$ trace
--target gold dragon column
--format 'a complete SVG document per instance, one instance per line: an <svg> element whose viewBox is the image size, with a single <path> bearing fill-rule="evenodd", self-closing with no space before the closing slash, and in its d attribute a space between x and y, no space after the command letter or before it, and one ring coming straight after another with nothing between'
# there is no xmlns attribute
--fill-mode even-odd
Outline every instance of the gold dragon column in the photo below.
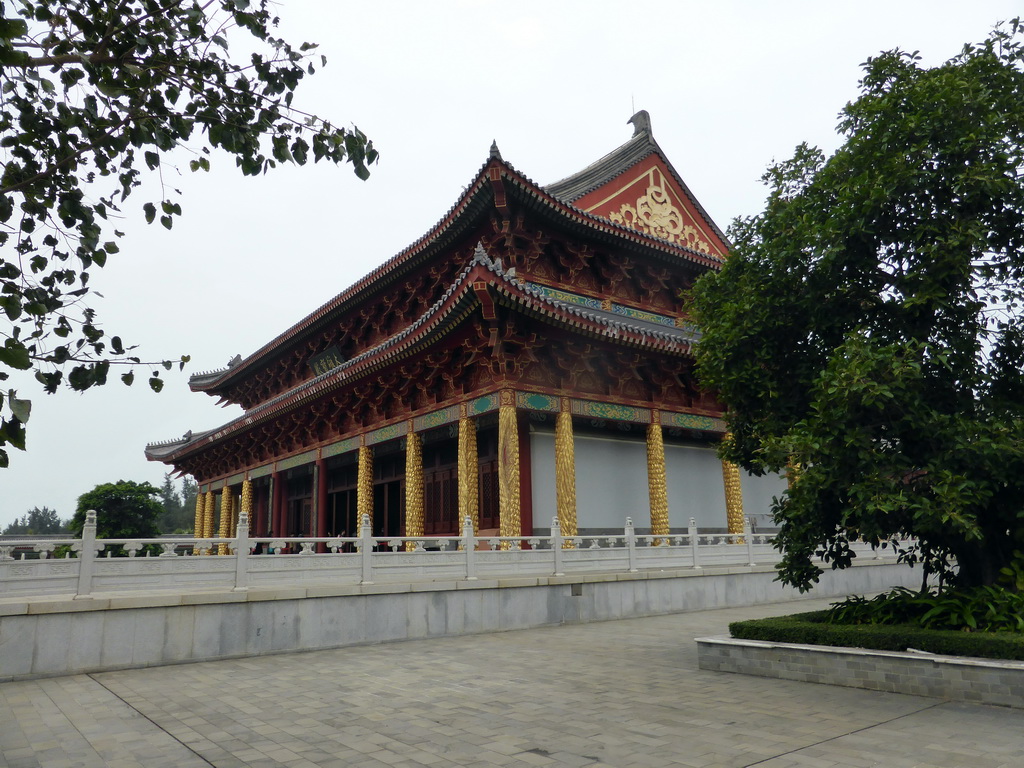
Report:
<svg viewBox="0 0 1024 768"><path fill-rule="evenodd" d="M556 509L562 537L576 537L578 533L573 427L569 399L562 397L560 411L556 418L555 451L556 497ZM565 541L562 548L573 548L573 542Z"/></svg>
<svg viewBox="0 0 1024 768"><path fill-rule="evenodd" d="M521 536L520 480L520 462L517 417L513 392L501 391L499 411L498 462L499 492L499 516L500 522L499 533L501 537ZM502 542L502 549L513 548L512 542ZM517 543L514 548L519 548Z"/></svg>
<svg viewBox="0 0 1024 768"><path fill-rule="evenodd" d="M419 434L413 431L413 425L410 420L406 444L405 489L406 497L405 512L406 516L405 525L405 537L422 537L424 533L424 481L422 457L422 442ZM405 546L406 550L411 551L415 549L415 542L407 541Z"/></svg>
<svg viewBox="0 0 1024 768"><path fill-rule="evenodd" d="M461 404L460 409L458 451L459 532L467 515L472 519L474 535L479 535L479 474L476 429L473 420L469 418L466 404Z"/></svg>
<svg viewBox="0 0 1024 768"><path fill-rule="evenodd" d="M251 480L247 479L243 481L241 493L240 508L240 513L245 513L250 529L254 527L254 522L252 518L253 510L253 490ZM237 527L238 515L236 515L236 526L235 535L237 535Z"/></svg>
<svg viewBox="0 0 1024 768"><path fill-rule="evenodd" d="M220 525L218 535L219 538L229 538L231 526L233 502L233 496L230 488L225 484L221 494ZM217 550L218 555L226 555L228 550L227 543L219 543Z"/></svg>
<svg viewBox="0 0 1024 768"><path fill-rule="evenodd" d="M194 521L193 534L194 538L200 538L203 534L205 502L205 494L197 491ZM193 555L199 555L199 548L194 546L193 551Z"/></svg>
<svg viewBox="0 0 1024 768"><path fill-rule="evenodd" d="M647 429L647 458L651 527L651 535L667 535L669 531L669 515L667 491L664 446L659 412L655 410L652 414L652 420ZM661 543L657 539L655 543Z"/></svg>
<svg viewBox="0 0 1024 768"><path fill-rule="evenodd" d="M722 467L726 507L728 534L742 534L744 527L744 514L742 496L740 468L734 463L723 460ZM731 435L726 433L725 440L731 440Z"/></svg>
<svg viewBox="0 0 1024 768"><path fill-rule="evenodd" d="M372 530L373 514L373 449L361 443L358 451L357 466L357 531L355 535L361 535L362 520L364 515L368 517Z"/></svg>
<svg viewBox="0 0 1024 768"><path fill-rule="evenodd" d="M214 519L216 508L215 493L211 490L205 494L205 498L203 518L203 529L202 538L212 538L214 529ZM210 554L211 550L207 549L203 554Z"/></svg>

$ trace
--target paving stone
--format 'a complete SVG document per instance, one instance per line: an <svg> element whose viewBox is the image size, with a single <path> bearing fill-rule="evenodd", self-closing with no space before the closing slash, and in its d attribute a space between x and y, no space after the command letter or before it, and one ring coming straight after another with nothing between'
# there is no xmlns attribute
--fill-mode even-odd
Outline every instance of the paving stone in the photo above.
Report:
<svg viewBox="0 0 1024 768"><path fill-rule="evenodd" d="M698 670L693 637L724 632L728 622L751 616L811 610L826 603L812 600L799 605L784 604L311 652L0 684L0 764L68 768L103 766L248 766L410 768L525 766L647 768L654 766L792 768L910 768L1017 768L1024 764L1024 712L926 698Z"/></svg>

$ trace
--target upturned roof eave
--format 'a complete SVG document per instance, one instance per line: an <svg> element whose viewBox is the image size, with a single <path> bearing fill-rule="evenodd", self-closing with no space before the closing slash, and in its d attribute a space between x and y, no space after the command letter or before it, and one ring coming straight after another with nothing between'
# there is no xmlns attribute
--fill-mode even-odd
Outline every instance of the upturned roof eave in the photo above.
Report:
<svg viewBox="0 0 1024 768"><path fill-rule="evenodd" d="M382 281L399 272L399 268L419 256L425 256L444 247L493 205L494 195L489 170L494 167L499 168L499 180L512 182L512 190L540 204L534 210L555 214L592 233L598 232L608 237L625 240L634 246L678 257L683 260L713 269L722 265L719 259L683 246L646 234L580 209L553 195L500 158L490 158L457 202L436 226L410 246L375 269L347 289L249 356L228 368L196 375L190 378L190 389L218 395L234 381L286 344L297 339L305 332L316 327L334 314L359 302L368 292L380 288Z"/></svg>
<svg viewBox="0 0 1024 768"><path fill-rule="evenodd" d="M147 445L145 452L147 459L173 464L196 452L302 405L356 380L397 359L402 359L425 349L437 338L465 319L480 302L476 297L474 282L484 276L488 286L495 289L500 303L551 323L615 343L667 353L690 355L698 337L681 330L663 330L644 327L640 324L613 319L530 292L505 273L500 263L491 261L479 246L473 261L431 309L403 331L333 370L305 382L218 428L198 433L192 439Z"/></svg>

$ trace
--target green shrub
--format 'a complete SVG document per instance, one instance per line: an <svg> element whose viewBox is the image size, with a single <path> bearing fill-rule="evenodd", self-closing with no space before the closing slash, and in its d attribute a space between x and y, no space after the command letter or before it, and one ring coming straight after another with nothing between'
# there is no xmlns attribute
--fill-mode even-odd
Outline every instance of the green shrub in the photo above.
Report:
<svg viewBox="0 0 1024 768"><path fill-rule="evenodd" d="M914 592L905 588L897 588L870 599L854 596L832 606L826 619L833 624L865 624L888 625L912 623L925 628L991 632L995 631L1024 632L1024 594L998 586L982 586L963 590L942 589L935 591Z"/></svg>
<svg viewBox="0 0 1024 768"><path fill-rule="evenodd" d="M935 654L1018 660L1024 660L1024 633L1012 632L967 632L955 630L926 629L912 622L888 626L877 624L843 624L829 623L829 611L818 611L787 616L735 622L729 626L733 638L817 645L841 646L893 651L917 650Z"/></svg>

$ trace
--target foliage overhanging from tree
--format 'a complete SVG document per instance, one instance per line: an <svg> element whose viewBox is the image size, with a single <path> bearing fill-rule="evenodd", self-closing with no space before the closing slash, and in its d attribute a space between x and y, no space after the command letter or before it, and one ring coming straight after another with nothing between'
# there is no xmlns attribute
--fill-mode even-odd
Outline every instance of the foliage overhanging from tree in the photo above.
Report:
<svg viewBox="0 0 1024 768"><path fill-rule="evenodd" d="M727 404L731 438L722 454L755 473L791 471L795 480L772 509L780 528L781 580L808 590L822 571L811 559L818 552L835 568L851 564L850 541L860 537L878 545L893 536L916 537L918 545L897 545L903 557L964 586L990 583L1024 551L1024 345L1021 310L1024 295L1024 30L1016 19L939 67L923 68L916 55L893 50L865 62L860 97L841 111L839 129L846 143L830 157L806 145L764 175L771 192L763 214L735 222L730 233L736 248L720 272L701 279L694 293L694 307L704 333L699 353L699 373Z"/></svg>
<svg viewBox="0 0 1024 768"><path fill-rule="evenodd" d="M78 391L106 383L111 365L127 366L121 380L130 385L140 360L126 342L101 328L87 302L90 272L118 252L119 231L111 225L145 174L187 160L192 171L209 170L212 147L230 153L244 175L262 174L279 163L350 162L363 180L378 154L360 130L339 128L293 107L293 95L302 78L315 72L312 43L294 47L272 34L277 24L266 0L15 0L0 5L0 310L10 323L0 329L0 382L14 369L32 371L48 393L65 384ZM8 466L7 443L23 450L30 403L12 391L0 393L0 467ZM160 175L160 198L144 201L141 214L169 229L182 209ZM153 390L161 387L160 371L174 364L162 360L148 379ZM253 53L231 57L228 39Z"/></svg>

